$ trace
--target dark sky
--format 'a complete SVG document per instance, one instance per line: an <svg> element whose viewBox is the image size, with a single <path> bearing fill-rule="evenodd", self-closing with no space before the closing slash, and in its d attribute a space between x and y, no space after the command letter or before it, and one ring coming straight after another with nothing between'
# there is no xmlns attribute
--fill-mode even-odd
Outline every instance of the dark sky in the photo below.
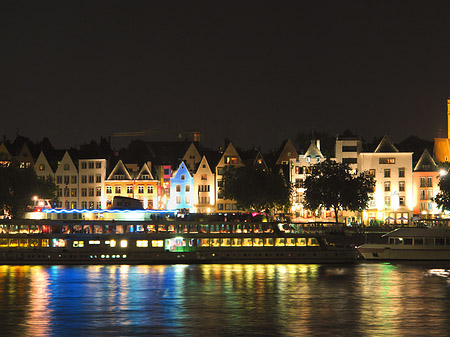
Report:
<svg viewBox="0 0 450 337"><path fill-rule="evenodd" d="M336 135L347 128L368 140L386 134L397 142L412 134L428 139L446 135L446 100L450 93L450 1L444 1L181 1L74 1L1 1L0 8L1 47L0 60L2 65L0 110L3 117L0 132L13 140L17 132L36 141L48 136L56 147L67 147L125 131L153 130L153 138L173 139L177 131L200 130L205 144L215 148L227 136L240 147L260 145L265 149L278 147L284 138L294 138L298 132L327 131Z"/></svg>

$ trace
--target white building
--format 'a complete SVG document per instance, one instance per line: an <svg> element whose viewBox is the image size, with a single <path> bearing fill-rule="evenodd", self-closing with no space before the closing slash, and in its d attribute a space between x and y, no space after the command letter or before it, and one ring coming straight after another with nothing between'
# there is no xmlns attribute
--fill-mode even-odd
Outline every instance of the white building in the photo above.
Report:
<svg viewBox="0 0 450 337"><path fill-rule="evenodd" d="M335 147L335 153L336 161L342 163L348 164L352 170L357 168L357 162L359 154L362 152L362 140L357 137L344 137L338 136L336 140Z"/></svg>
<svg viewBox="0 0 450 337"><path fill-rule="evenodd" d="M373 199L370 204L368 209L363 213L363 220L365 224L379 223L400 224L407 224L412 216L414 202L413 193L412 152L399 152L386 135L373 153L360 153L358 159L358 172L367 171L375 178L376 183L373 195Z"/></svg>
<svg viewBox="0 0 450 337"><path fill-rule="evenodd" d="M215 208L215 175L211 169L209 163L204 155L201 161L198 166L197 170L193 176L194 192L194 207L193 212L204 213L209 213L214 212Z"/></svg>
<svg viewBox="0 0 450 337"><path fill-rule="evenodd" d="M289 178L294 190L292 204L292 209L297 218L298 217L307 219L313 216L310 211L306 210L303 206L304 182L307 176L310 172L312 166L325 160L325 159L320 150L320 142L317 140L312 140L310 145L304 155L300 155L296 158L291 158L289 168Z"/></svg>
<svg viewBox="0 0 450 337"><path fill-rule="evenodd" d="M106 208L105 198L102 198L103 196L104 185L106 173L106 159L80 159L79 162L79 207L82 209L102 209Z"/></svg>

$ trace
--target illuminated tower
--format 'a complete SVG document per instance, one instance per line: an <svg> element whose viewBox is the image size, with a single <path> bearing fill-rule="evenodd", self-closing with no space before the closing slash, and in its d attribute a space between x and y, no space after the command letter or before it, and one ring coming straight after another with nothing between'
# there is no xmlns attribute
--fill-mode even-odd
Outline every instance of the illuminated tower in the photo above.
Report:
<svg viewBox="0 0 450 337"><path fill-rule="evenodd" d="M447 128L448 133L447 138L450 139L450 96L447 100L447 116L448 130Z"/></svg>

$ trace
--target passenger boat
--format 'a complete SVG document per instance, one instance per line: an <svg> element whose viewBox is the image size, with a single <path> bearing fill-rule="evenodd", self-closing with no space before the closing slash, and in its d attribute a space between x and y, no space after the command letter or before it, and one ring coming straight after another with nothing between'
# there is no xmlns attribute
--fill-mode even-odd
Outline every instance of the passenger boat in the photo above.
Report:
<svg viewBox="0 0 450 337"><path fill-rule="evenodd" d="M385 244L373 244L367 243L357 247L358 250L363 257L368 260L450 260L450 229L446 228L410 227L397 229L384 235L387 240Z"/></svg>
<svg viewBox="0 0 450 337"><path fill-rule="evenodd" d="M306 234L292 226L274 223L171 221L160 219L155 219L148 221L133 221L29 219L21 220L0 220L0 264L169 264L180 263L184 264L203 263L345 263L356 262L357 252L354 247L337 247L329 245L320 234Z"/></svg>

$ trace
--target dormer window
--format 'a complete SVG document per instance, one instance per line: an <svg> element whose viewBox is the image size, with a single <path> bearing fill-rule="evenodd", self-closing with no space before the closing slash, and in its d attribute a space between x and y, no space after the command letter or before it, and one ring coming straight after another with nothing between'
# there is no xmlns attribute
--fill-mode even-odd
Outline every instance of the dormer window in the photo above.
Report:
<svg viewBox="0 0 450 337"><path fill-rule="evenodd" d="M185 181L185 175L181 175L180 179L183 181L184 179Z"/></svg>

